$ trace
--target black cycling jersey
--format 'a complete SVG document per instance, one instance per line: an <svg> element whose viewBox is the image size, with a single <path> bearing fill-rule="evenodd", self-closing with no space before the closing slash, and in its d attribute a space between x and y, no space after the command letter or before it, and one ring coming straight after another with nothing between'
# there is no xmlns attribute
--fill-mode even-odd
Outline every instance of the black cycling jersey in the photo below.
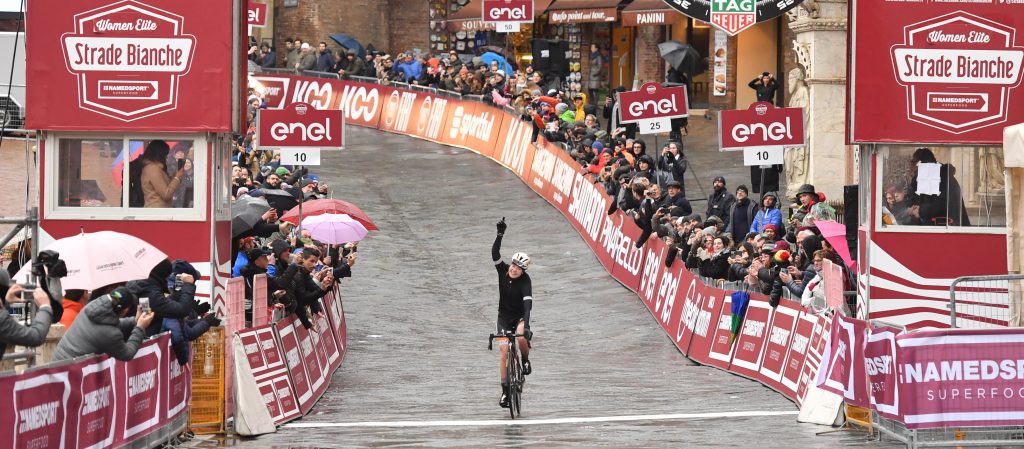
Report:
<svg viewBox="0 0 1024 449"><path fill-rule="evenodd" d="M501 234L496 237L492 251L492 257L499 277L499 317L506 319L524 319L527 327L529 326L529 319L532 306L532 287L529 275L524 272L520 277L513 279L508 274L509 265L501 260L500 253Z"/></svg>

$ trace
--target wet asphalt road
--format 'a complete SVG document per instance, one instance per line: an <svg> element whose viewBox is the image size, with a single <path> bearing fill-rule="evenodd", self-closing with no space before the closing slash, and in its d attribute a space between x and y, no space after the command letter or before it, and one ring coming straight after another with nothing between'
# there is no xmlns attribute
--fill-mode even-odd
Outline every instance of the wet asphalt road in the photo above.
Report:
<svg viewBox="0 0 1024 449"><path fill-rule="evenodd" d="M323 155L324 165L313 170L330 184L338 197L359 204L381 228L362 243L353 278L341 281L348 322L349 352L328 391L311 413L296 424L326 426L335 423L454 421L445 425L283 428L276 433L253 439L223 441L218 444L193 442L198 447L467 447L502 446L575 447L836 447L864 441L863 437L814 435L829 428L796 423L794 404L757 383L711 368L694 365L678 352L638 298L607 275L583 241L559 213L503 167L471 152L351 126L347 151ZM502 253L507 260L517 249L528 252L534 261L530 271L534 289L532 375L528 377L523 400L523 419L583 418L665 414L704 414L718 412L764 412L751 417L665 419L496 425L466 421L508 421L507 411L496 406L499 394L497 353L488 351L486 337L494 328L497 304L496 274L490 259L495 220L505 216L509 224Z"/></svg>

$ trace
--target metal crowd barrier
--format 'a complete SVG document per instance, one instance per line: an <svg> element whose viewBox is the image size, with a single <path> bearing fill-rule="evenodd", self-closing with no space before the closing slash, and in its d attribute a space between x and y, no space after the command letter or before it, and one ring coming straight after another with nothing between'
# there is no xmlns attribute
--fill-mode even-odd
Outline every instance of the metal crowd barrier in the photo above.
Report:
<svg viewBox="0 0 1024 449"><path fill-rule="evenodd" d="M957 278L951 283L949 293L950 325L954 328L995 328L1008 326L1015 312L1020 313L1018 306L1022 300L1022 285L1024 285L1024 275L1015 275L966 276Z"/></svg>

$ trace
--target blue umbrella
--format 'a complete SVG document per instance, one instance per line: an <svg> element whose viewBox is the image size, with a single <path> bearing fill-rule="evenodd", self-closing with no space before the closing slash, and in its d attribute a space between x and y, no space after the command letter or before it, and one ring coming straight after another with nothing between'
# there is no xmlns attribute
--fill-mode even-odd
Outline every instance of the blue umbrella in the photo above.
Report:
<svg viewBox="0 0 1024 449"><path fill-rule="evenodd" d="M506 79L511 76L513 72L511 66L504 57L496 53L492 52L486 52L480 56L481 60L482 61L489 66L492 61L498 61L499 69L503 70L506 75Z"/></svg>
<svg viewBox="0 0 1024 449"><path fill-rule="evenodd" d="M354 38L345 34L335 34L330 36L331 39L343 47L350 50L355 50L359 58L363 58L365 55L365 48Z"/></svg>

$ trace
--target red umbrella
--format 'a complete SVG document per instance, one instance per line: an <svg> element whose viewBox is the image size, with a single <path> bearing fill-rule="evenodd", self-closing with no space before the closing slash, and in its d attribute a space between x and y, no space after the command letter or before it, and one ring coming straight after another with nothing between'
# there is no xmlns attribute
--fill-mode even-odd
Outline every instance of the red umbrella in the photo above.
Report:
<svg viewBox="0 0 1024 449"><path fill-rule="evenodd" d="M318 199L302 203L302 212L303 218L327 213L340 214L347 214L360 223L368 230L379 230L366 213L353 204L348 202L336 199ZM283 221L298 225L299 221L299 209L297 205L291 209L279 219Z"/></svg>

